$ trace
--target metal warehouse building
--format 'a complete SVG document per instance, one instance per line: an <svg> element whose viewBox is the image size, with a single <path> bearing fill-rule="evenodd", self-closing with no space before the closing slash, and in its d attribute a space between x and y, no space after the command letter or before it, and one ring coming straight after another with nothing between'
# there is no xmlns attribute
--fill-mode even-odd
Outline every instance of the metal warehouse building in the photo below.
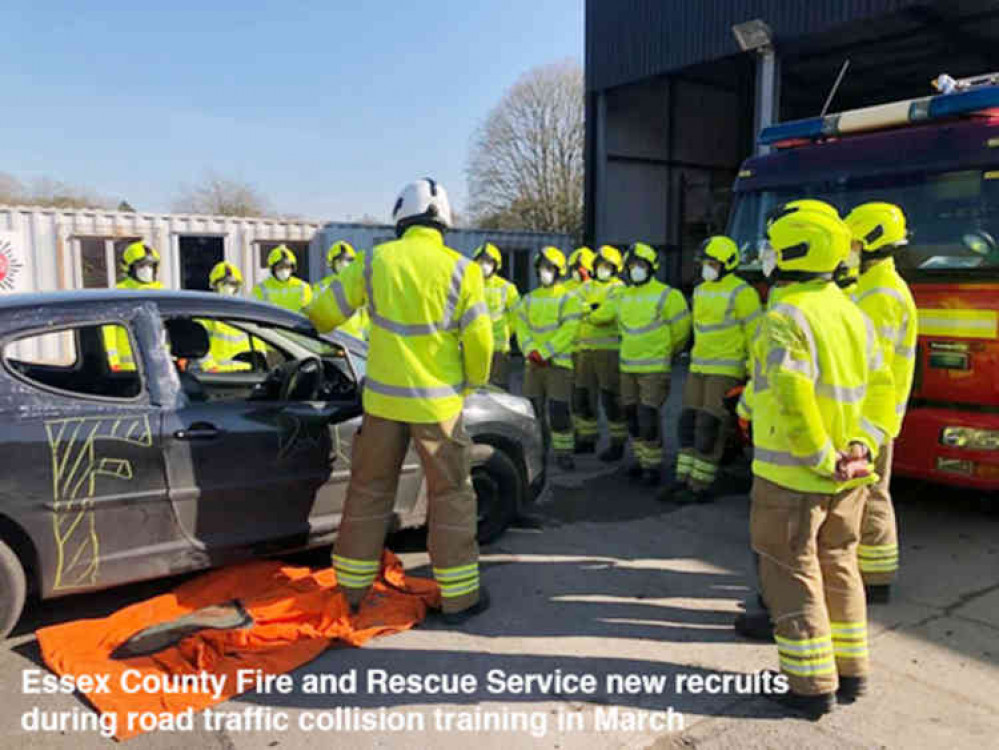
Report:
<svg viewBox="0 0 999 750"><path fill-rule="evenodd" d="M209 269L224 259L241 269L246 283L245 291L268 275L266 260L270 250L280 244L286 245L298 255L298 276L314 282L327 273L324 255L334 241L346 239L360 251L395 237L394 227L278 219L119 212L96 209L56 209L31 206L0 206L0 294L37 291L111 287L117 282L122 254L127 245L140 239L161 252L160 280L169 288L207 290ZM458 229L447 232L446 244L467 255L486 240L496 243L504 253L504 274L524 290L535 284L529 259L544 245L553 244L568 250L569 238L564 235L506 231L490 232Z"/></svg>
<svg viewBox="0 0 999 750"><path fill-rule="evenodd" d="M999 3L982 0L810 0L586 0L586 236L589 243L625 245L641 239L667 252L666 276L674 283L691 281L693 252L706 235L724 231L731 201L731 186L742 160L753 154L755 133L768 123L819 115L845 60L851 61L829 112L931 94L930 81L943 71L957 78L999 70Z"/></svg>

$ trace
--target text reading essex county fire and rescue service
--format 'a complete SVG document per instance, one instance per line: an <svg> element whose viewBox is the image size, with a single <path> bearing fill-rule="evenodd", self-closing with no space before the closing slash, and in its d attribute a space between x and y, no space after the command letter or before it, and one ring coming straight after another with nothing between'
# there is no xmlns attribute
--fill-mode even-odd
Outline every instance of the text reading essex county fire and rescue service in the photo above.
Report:
<svg viewBox="0 0 999 750"><path fill-rule="evenodd" d="M116 674L56 676L35 668L22 672L22 694L45 699L46 705L37 705L21 715L21 730L30 733L97 733L107 738L152 730L183 732L206 731L280 733L385 732L457 733L498 732L520 733L536 738L582 732L680 732L685 728L684 714L672 704L700 713L710 713L713 696L785 693L788 688L785 676L768 672L741 674L628 672L595 674L557 669L545 672L516 672L495 668L479 673L408 673L372 668L364 670L349 669L339 673L269 674L248 668L229 675L204 672L180 675L151 673L128 669ZM69 696L76 692L100 706L100 694L126 697L145 693L164 696L160 704L173 710L157 712L106 711L101 714L74 702ZM274 708L244 694L260 696L313 696L295 707L295 700L284 699ZM184 695L192 699L185 709ZM329 696L328 703L314 696Z"/></svg>

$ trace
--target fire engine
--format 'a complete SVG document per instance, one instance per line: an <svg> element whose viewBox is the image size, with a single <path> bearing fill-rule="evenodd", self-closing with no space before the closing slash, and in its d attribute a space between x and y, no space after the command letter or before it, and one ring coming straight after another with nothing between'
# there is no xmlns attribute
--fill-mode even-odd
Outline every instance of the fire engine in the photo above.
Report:
<svg viewBox="0 0 999 750"><path fill-rule="evenodd" d="M944 75L934 81L938 94L771 126L760 131L759 142L773 151L744 161L734 187L735 197L728 231L741 247L747 273L759 272L767 217L779 205L798 198L817 198L831 203L845 216L854 206L874 200L898 204L908 217L909 244L895 255L897 267L910 286L917 302L919 339L915 381L902 431L896 445L894 472L900 475L987 491L999 490L999 186L999 73L958 81Z"/></svg>

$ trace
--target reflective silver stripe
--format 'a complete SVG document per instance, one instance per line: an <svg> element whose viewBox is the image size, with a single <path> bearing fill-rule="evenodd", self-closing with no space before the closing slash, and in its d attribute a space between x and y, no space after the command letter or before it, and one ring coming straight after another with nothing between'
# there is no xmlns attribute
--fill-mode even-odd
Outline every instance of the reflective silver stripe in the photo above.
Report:
<svg viewBox="0 0 999 750"><path fill-rule="evenodd" d="M899 329L892 326L880 326L877 331L881 338L894 342L898 339L900 334Z"/></svg>
<svg viewBox="0 0 999 750"><path fill-rule="evenodd" d="M817 371L819 370L819 365L814 335L807 319L801 310L789 304L777 304L772 308L771 313L782 314L790 318L794 321L805 336L809 347L809 351L810 359L815 366Z"/></svg>
<svg viewBox="0 0 999 750"><path fill-rule="evenodd" d="M741 325L739 321L732 320L716 324L700 324L695 322L694 328L697 333L710 333L732 328Z"/></svg>
<svg viewBox="0 0 999 750"><path fill-rule="evenodd" d="M818 376L813 363L793 358L786 348L776 348L769 352L767 358L767 367L777 367L794 372L798 373L813 381L817 379Z"/></svg>
<svg viewBox="0 0 999 750"><path fill-rule="evenodd" d="M349 318L354 314L355 309L350 306L342 283L340 279L335 279L329 288L333 293L335 301L340 312L344 317Z"/></svg>
<svg viewBox="0 0 999 750"><path fill-rule="evenodd" d="M917 348L914 346L908 346L901 344L897 344L895 347L895 353L899 356L908 359L915 359L917 352Z"/></svg>
<svg viewBox="0 0 999 750"><path fill-rule="evenodd" d="M212 338L232 343L241 343L247 340L247 335L243 333L231 334L227 334L216 330L211 333Z"/></svg>
<svg viewBox="0 0 999 750"><path fill-rule="evenodd" d="M746 317L742 319L742 324L744 325L751 322L755 320L763 315L762 309L758 309Z"/></svg>
<svg viewBox="0 0 999 750"><path fill-rule="evenodd" d="M827 444L823 449L816 453L805 456L797 456L788 451L779 451L762 448L758 446L754 448L754 459L780 466L796 466L817 467L821 465L832 450L832 446Z"/></svg>
<svg viewBox="0 0 999 750"><path fill-rule="evenodd" d="M728 302L722 318L722 322L714 324L706 324L694 323L695 332L700 333L711 333L735 327L741 325L741 321L733 320L734 311L738 295L744 290L750 288L747 284L741 282L727 293L728 298ZM712 293L712 296L723 296L723 293Z"/></svg>
<svg viewBox="0 0 999 750"><path fill-rule="evenodd" d="M865 299L876 294L884 294L892 297L904 306L908 303L907 302L903 294L897 290L889 287L876 287L866 291L856 299L856 303L859 304Z"/></svg>
<svg viewBox="0 0 999 750"><path fill-rule="evenodd" d="M885 432L872 422L865 417L862 417L860 424L862 430L874 440L875 444L879 446L885 444L887 436Z"/></svg>
<svg viewBox="0 0 999 750"><path fill-rule="evenodd" d="M665 357L658 358L653 358L635 359L623 358L619 361L622 367L627 366L642 367L647 366L666 365L667 361Z"/></svg>
<svg viewBox="0 0 999 750"><path fill-rule="evenodd" d="M742 367L745 365L745 361L741 359L737 360L733 359L719 359L697 358L691 358L691 365L706 366L735 367Z"/></svg>
<svg viewBox="0 0 999 750"><path fill-rule="evenodd" d="M870 369L880 369L880 363L876 368L873 364L875 352L880 352L877 336L872 322L867 314L861 311L867 333L867 359L870 364Z"/></svg>
<svg viewBox="0 0 999 750"><path fill-rule="evenodd" d="M374 250L365 254L364 278L369 302L369 313L373 324L402 336L414 336L431 335L439 332L452 330L458 327L454 320L465 271L471 262L462 257L458 259L452 272L442 320L415 324L396 322L385 317L376 311L372 282Z"/></svg>
<svg viewBox="0 0 999 750"><path fill-rule="evenodd" d="M864 398L866 394L866 385L862 385L857 387L850 387L836 386L819 382L815 388L816 394L830 398L840 403L860 403Z"/></svg>
<svg viewBox="0 0 999 750"><path fill-rule="evenodd" d="M459 257L456 261L450 280L448 294L445 305L445 310L443 322L443 328L446 329L453 327L454 318L460 298L460 293L465 271L471 262L467 258Z"/></svg>
<svg viewBox="0 0 999 750"><path fill-rule="evenodd" d="M769 389L769 381L766 376L761 363L759 359L755 359L754 362L753 385L755 391L759 393Z"/></svg>
<svg viewBox="0 0 999 750"><path fill-rule="evenodd" d="M463 331L477 319L482 316L488 316L489 311L487 305L483 302L475 304L466 311L459 322L459 328Z"/></svg>
<svg viewBox="0 0 999 750"><path fill-rule="evenodd" d="M671 325L680 321L686 319L690 318L691 314L689 310L685 309L679 313L671 318L667 319L666 322Z"/></svg>
<svg viewBox="0 0 999 750"><path fill-rule="evenodd" d="M430 387L396 386L382 383L373 379L369 376L365 377L364 387L375 393L387 396L418 399L437 398L448 398L462 395L463 386L440 386Z"/></svg>
<svg viewBox="0 0 999 750"><path fill-rule="evenodd" d="M896 404L896 414L900 416L904 416L907 410L907 403Z"/></svg>
<svg viewBox="0 0 999 750"><path fill-rule="evenodd" d="M612 345L620 343L620 337L605 337L581 339L578 343L585 346Z"/></svg>
<svg viewBox="0 0 999 750"><path fill-rule="evenodd" d="M581 320L583 316L581 313L572 313L562 317L562 322L577 320Z"/></svg>
<svg viewBox="0 0 999 750"><path fill-rule="evenodd" d="M620 326L622 330L630 335L643 335L657 330L668 325L670 321L662 319L662 314L670 292L671 288L666 288L660 295L654 310L652 322L642 326L633 327L626 325L622 320Z"/></svg>
<svg viewBox="0 0 999 750"><path fill-rule="evenodd" d="M540 326L533 326L528 322L529 329L534 334L541 334L550 333L558 330L559 326L558 322L551 324Z"/></svg>
<svg viewBox="0 0 999 750"><path fill-rule="evenodd" d="M366 294L368 302L369 312L374 320L376 312L373 284L373 260L376 248L373 248L364 254L364 259L363 276Z"/></svg>

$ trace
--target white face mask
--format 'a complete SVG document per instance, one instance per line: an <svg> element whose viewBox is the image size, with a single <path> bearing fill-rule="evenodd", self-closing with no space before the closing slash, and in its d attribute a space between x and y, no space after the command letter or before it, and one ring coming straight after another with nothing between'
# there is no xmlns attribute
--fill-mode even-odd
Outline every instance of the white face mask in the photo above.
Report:
<svg viewBox="0 0 999 750"><path fill-rule="evenodd" d="M607 281L611 279L613 275L613 272L611 268L605 265L597 269L597 278L602 281Z"/></svg>
<svg viewBox="0 0 999 750"><path fill-rule="evenodd" d="M861 263L861 252L858 250L851 250L847 260L847 265L852 269L860 267Z"/></svg>
<svg viewBox="0 0 999 750"><path fill-rule="evenodd" d="M235 296L239 290L239 286L235 284L220 284L216 287L216 291L220 294L226 296Z"/></svg>
<svg viewBox="0 0 999 750"><path fill-rule="evenodd" d="M582 276L579 271L578 269L572 272L572 277L574 281L581 283L582 281Z"/></svg>
<svg viewBox="0 0 999 750"><path fill-rule="evenodd" d="M278 280L283 282L289 280L292 273L291 269L285 268L280 268L275 270L274 275Z"/></svg>
<svg viewBox="0 0 999 750"><path fill-rule="evenodd" d="M648 278L648 273L645 267L638 265L630 266L629 272L632 282L639 284L644 283Z"/></svg>
<svg viewBox="0 0 999 750"><path fill-rule="evenodd" d="M496 270L495 263L488 261L480 261L479 264L483 274L484 278L488 278L492 276Z"/></svg>
<svg viewBox="0 0 999 750"><path fill-rule="evenodd" d="M144 283L152 283L155 279L155 271L153 267L149 265L144 265L136 268L136 277L139 282Z"/></svg>
<svg viewBox="0 0 999 750"><path fill-rule="evenodd" d="M333 262L332 270L336 274L340 274L349 266L351 261L348 259L339 258Z"/></svg>
<svg viewBox="0 0 999 750"><path fill-rule="evenodd" d="M545 268L540 270L539 275L539 279L542 285L547 287L553 285L556 279L556 275L553 270Z"/></svg>
<svg viewBox="0 0 999 750"><path fill-rule="evenodd" d="M719 277L719 272L714 267L706 263L702 267L702 279L707 282L711 282L716 281Z"/></svg>
<svg viewBox="0 0 999 750"><path fill-rule="evenodd" d="M770 278L776 269L777 263L777 252L771 247L766 247L761 253L761 257L762 271L765 277Z"/></svg>

